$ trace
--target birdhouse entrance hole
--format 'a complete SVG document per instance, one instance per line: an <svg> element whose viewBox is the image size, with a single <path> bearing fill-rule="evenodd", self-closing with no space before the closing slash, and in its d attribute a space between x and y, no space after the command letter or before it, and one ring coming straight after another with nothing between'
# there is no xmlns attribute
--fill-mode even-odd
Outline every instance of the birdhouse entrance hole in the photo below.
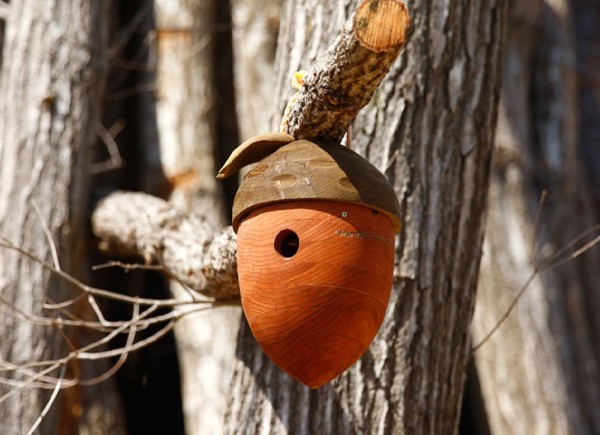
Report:
<svg viewBox="0 0 600 435"><path fill-rule="evenodd" d="M293 231L289 229L285 229L280 231L275 238L274 245L275 250L282 256L286 258L290 258L294 256L297 252L299 247L299 238L297 234Z"/></svg>

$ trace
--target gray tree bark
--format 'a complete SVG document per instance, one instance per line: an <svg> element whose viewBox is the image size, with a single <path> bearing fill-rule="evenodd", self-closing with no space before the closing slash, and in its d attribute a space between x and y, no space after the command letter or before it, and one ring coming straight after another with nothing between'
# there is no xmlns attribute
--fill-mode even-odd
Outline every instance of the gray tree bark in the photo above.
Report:
<svg viewBox="0 0 600 435"><path fill-rule="evenodd" d="M575 42L572 15L568 1L539 1L527 3L514 2L509 26L503 88L490 194L489 211L477 304L473 326L474 343L480 342L505 312L536 267L545 268L544 260L593 225L591 194L585 183L583 166L580 157L580 139L589 136L579 120L586 112L577 92L582 75L575 75ZM591 251L572 262L555 269L542 271L531 283L513 312L496 332L474 355L491 432L495 434L590 434L600 432L600 417L595 408L600 399L597 382L600 376L600 366L597 312L600 296L597 252ZM541 189L547 189L548 197L537 224L535 216ZM535 230L540 234L534 245Z"/></svg>
<svg viewBox="0 0 600 435"><path fill-rule="evenodd" d="M45 2L43 9L36 0L10 3L7 21L2 73L0 79L0 210L0 234L19 246L45 260L52 261L52 247L45 233L45 227L56 246L62 269L81 278L87 267L85 259L86 239L84 228L92 151L107 68L106 56L110 2ZM43 434L80 430L90 433L119 433L122 425L118 399L113 397L109 382L98 389L71 389L57 400L39 428ZM0 297L7 303L28 313L40 315L45 302L73 297L73 289L41 267L16 253L2 250L0 254ZM63 332L76 344L83 338L72 331L43 328L3 314L0 320L0 359L16 364L56 358L68 350ZM0 405L0 432L4 434L23 434L32 427L50 397L50 391L26 386ZM2 395L12 388L2 384L0 391ZM90 400L95 395L102 395L102 401Z"/></svg>
<svg viewBox="0 0 600 435"><path fill-rule="evenodd" d="M413 30L405 50L354 125L353 146L389 176L397 191L404 216L404 228L399 239L394 288L384 325L364 357L337 380L315 392L296 383L274 366L258 347L244 322L240 331L236 363L225 429L227 433L456 433L469 349L468 333L473 306L483 234L483 225L500 77L501 51L506 1L469 2L408 2ZM307 0L284 3L278 50L276 93L279 99L275 125L289 97L289 78L294 71L311 66L319 50L331 42L358 2L327 2Z"/></svg>

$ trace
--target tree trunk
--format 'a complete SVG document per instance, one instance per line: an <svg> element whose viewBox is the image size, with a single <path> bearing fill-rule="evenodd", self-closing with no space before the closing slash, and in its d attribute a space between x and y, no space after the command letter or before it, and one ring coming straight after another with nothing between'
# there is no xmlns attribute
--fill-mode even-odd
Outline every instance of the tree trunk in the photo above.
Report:
<svg viewBox="0 0 600 435"><path fill-rule="evenodd" d="M235 77L237 104L237 111L239 115L240 135L243 140L270 131L270 119L265 115L272 112L275 103L273 89L273 83L274 63L280 17L280 0L233 0L234 45L235 57Z"/></svg>
<svg viewBox="0 0 600 435"><path fill-rule="evenodd" d="M45 260L52 262L52 243L56 244L61 269L81 277L87 271L85 220L91 160L96 128L100 115L99 108L107 71L106 58L110 2L47 2L42 9L36 1L11 2L7 23L2 74L0 78L0 220L0 235ZM110 384L104 384L100 390L73 388L54 403L41 425L41 433L74 433L81 430L91 433L119 433L122 423L118 399L111 395ZM2 301L28 313L40 316L45 302L68 299L73 296L72 287L53 276L47 270L14 252L0 250L0 292ZM63 331L34 325L3 313L0 322L0 353L2 361L18 364L61 357L68 349L63 333L75 344L83 338L67 328ZM50 391L26 386L0 406L0 432L6 434L26 433L35 423L50 397ZM1 385L0 395L14 388ZM23 372L12 376L17 381L24 379ZM94 402L89 398L100 394L102 399ZM50 375L58 376L58 369Z"/></svg>
<svg viewBox="0 0 600 435"><path fill-rule="evenodd" d="M572 18L568 1L516 3L510 20L503 88L490 194L489 211L477 306L473 327L474 342L479 343L506 311L535 268L544 268L544 261L592 225L590 193L584 182L578 139L588 136L578 119L585 115L585 106L578 97ZM597 382L600 376L599 338L597 332L600 328L596 314L600 301L598 256L590 252L570 263L541 273L531 283L514 311L484 345L476 351L475 358L491 432L499 434L588 434L600 432L600 419L596 409L600 399ZM535 216L541 189L547 189L548 195L538 223Z"/></svg>
<svg viewBox="0 0 600 435"><path fill-rule="evenodd" d="M300 385L276 368L259 348L244 321L240 331L235 369L225 429L227 433L454 433L457 429L466 366L469 356L468 332L472 313L483 233L483 223L500 77L500 56L506 1L481 1L472 4L416 1L408 4L413 30L405 50L354 125L352 146L388 175L398 195L405 220L399 241L394 287L386 318L377 338L362 359L337 380L315 392ZM276 92L280 115L290 95L289 79L294 71L311 66L319 49L330 43L358 2L322 2L307 0L284 3L278 51Z"/></svg>
<svg viewBox="0 0 600 435"><path fill-rule="evenodd" d="M156 22L158 39L157 78L157 115L159 139L163 169L170 186L169 201L182 209L200 213L213 227L221 227L225 222L225 210L221 186L217 185L215 159L223 134L234 134L224 140L232 147L238 142L234 108L236 102L226 99L227 85L233 90L233 78L226 73L232 62L218 62L217 57L231 51L231 42L225 36L231 29L231 22L218 23L219 14L227 16L229 2L203 0L180 2L156 0ZM234 354L234 341L239 322L239 307L227 307L189 315L180 320L175 329L181 372L182 397L186 434L218 434L221 430L231 373L230 364ZM189 293L173 280L169 286L176 297L185 298ZM223 128L223 122L229 122L228 128ZM218 72L219 65L224 71Z"/></svg>

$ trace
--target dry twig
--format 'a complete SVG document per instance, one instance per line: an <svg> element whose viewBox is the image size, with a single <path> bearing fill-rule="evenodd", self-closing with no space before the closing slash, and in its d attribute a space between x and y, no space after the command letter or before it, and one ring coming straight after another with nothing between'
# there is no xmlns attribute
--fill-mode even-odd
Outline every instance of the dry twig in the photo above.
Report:
<svg viewBox="0 0 600 435"><path fill-rule="evenodd" d="M534 261L533 270L531 274L517 293L504 313L498 320L494 326L477 344L472 347L471 352L474 353L489 341L510 315L534 279L542 272L557 268L575 259L600 243L600 235L596 234L600 231L600 224L595 225L584 231L564 246L559 249L547 258L539 258L536 252L537 243L542 209L547 195L546 191L543 191L539 201L534 223L534 235L531 248ZM589 238L596 233L595 237Z"/></svg>
<svg viewBox="0 0 600 435"><path fill-rule="evenodd" d="M172 330L176 322L184 316L220 305L227 305L232 301L216 301L204 298L191 297L179 300L171 299L159 300L126 296L86 285L62 270L58 266L41 259L19 247L0 235L0 247L14 251L45 268L70 283L81 292L78 296L67 301L47 303L43 306L49 312L49 316L37 316L26 313L0 298L0 308L4 314L40 327L57 328L62 334L70 348L69 352L61 358L17 364L7 361L0 361L0 383L12 387L7 393L0 397L0 404L21 391L30 388L41 388L54 390L50 399L37 421L32 425L32 431L36 428L52 405L59 390L79 385L91 385L104 381L115 373L124 363L130 353L153 343ZM117 361L105 372L91 379L80 379L78 375L68 378L65 371L73 361L94 361L117 357ZM124 321L107 321L93 296L132 305L132 317ZM76 347L62 331L66 327L93 330L100 334L99 338L84 346ZM81 319L68 310L75 302L86 298L89 305L94 306L95 320ZM108 344L124 333L127 337L125 345L109 350L104 350ZM135 340L138 333L155 325L160 325L159 329L147 337ZM173 309L165 314L155 314L160 307ZM57 370L61 371L58 377L51 376Z"/></svg>

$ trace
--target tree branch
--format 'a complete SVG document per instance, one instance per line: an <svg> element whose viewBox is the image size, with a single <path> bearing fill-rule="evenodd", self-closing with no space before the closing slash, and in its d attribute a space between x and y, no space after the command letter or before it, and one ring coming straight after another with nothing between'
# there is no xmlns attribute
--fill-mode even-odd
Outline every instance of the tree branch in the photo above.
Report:
<svg viewBox="0 0 600 435"><path fill-rule="evenodd" d="M406 8L402 2L397 0L365 0L357 9L354 15L347 21L336 40L317 60L314 66L305 76L303 85L298 93L290 110L285 132L299 139L340 141L357 114L368 102L395 60L404 44L409 26L409 17Z"/></svg>
<svg viewBox="0 0 600 435"><path fill-rule="evenodd" d="M101 241L100 246L101 250L123 256L141 256L147 264L156 263L164 266L165 273L195 291L217 299L227 299L239 297L239 288L237 280L236 249L236 237L231 227L218 230L204 218L178 209L161 199L142 193L115 192L99 202L92 216L92 230Z"/></svg>
<svg viewBox="0 0 600 435"><path fill-rule="evenodd" d="M297 139L302 138L340 141L359 110L366 105L395 60L406 39L409 20L406 8L400 0L365 0L348 21L330 48L321 55L304 79L304 83L288 109L287 131ZM147 263L161 263L167 274L196 291L216 299L239 297L236 261L236 238L231 226L219 231L201 217L178 210L164 201L144 194L119 192L111 195L100 202L93 215L92 226L94 234L104 242L103 249L121 254L142 256Z"/></svg>

